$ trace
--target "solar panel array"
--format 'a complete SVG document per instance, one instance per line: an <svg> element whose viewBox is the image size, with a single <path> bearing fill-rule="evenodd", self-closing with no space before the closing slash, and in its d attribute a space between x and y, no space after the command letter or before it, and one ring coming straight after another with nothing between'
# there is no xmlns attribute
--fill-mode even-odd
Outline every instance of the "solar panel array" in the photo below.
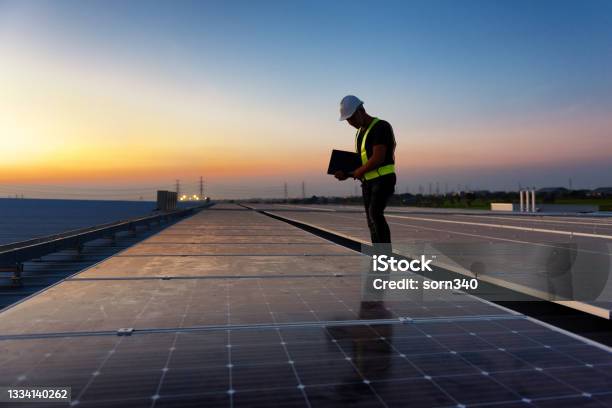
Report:
<svg viewBox="0 0 612 408"><path fill-rule="evenodd" d="M366 257L253 211L227 205L206 210L35 296L0 313L0 386L71 386L73 406L161 407L174 406L239 407L268 406L409 406L413 407L502 406L612 406L612 354L604 347L463 294L443 292L422 301L410 300L398 302L361 302L359 270ZM61 406L32 403L26 406ZM4 404L21 407L23 403Z"/></svg>
<svg viewBox="0 0 612 408"><path fill-rule="evenodd" d="M609 276L612 269L610 244L612 224L607 218L537 216L504 215L464 210L390 207L386 212L395 251L409 257L423 252L437 256L436 264L459 273L478 273L481 281L512 288L521 292L544 299L569 300L581 311L610 319L612 315L612 280ZM314 206L259 204L248 204L253 207L288 219L322 228L357 241L368 242L370 237L361 206ZM491 298L507 300L502 292Z"/></svg>

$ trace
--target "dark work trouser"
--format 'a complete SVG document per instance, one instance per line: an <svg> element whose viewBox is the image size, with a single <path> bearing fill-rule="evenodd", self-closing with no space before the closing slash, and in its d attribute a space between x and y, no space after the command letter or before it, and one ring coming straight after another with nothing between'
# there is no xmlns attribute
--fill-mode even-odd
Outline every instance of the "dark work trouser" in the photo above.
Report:
<svg viewBox="0 0 612 408"><path fill-rule="evenodd" d="M389 227L384 216L384 211L387 205L388 200L394 193L396 178L395 173L390 175L382 176L369 181L364 181L362 185L362 190L367 221L371 236L372 243L390 243L391 240Z"/></svg>

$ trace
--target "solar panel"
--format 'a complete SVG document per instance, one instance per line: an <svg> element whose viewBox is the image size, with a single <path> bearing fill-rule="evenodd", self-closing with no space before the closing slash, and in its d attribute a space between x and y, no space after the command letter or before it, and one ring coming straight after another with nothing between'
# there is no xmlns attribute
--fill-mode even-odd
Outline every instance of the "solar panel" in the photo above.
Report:
<svg viewBox="0 0 612 408"><path fill-rule="evenodd" d="M0 386L72 386L72 403L79 406L155 407L192 406L246 407L293 406L462 406L466 405L497 406L563 404L603 406L611 402L612 354L605 348L469 296L448 292L438 293L419 301L361 302L361 275L332 276L331 272L343 262L357 269L363 257L336 245L334 251L347 256L307 256L321 245L310 245L304 255L292 257L267 256L255 257L211 256L159 257L114 257L30 299L0 313ZM194 224L229 219L233 222L275 226L279 223L248 211L216 209L182 221ZM148 251L170 238L170 229L157 234L158 244L139 244L134 249ZM295 229L296 241L309 235ZM166 275L184 278L161 279ZM119 334L120 328L134 328Z"/></svg>
<svg viewBox="0 0 612 408"><path fill-rule="evenodd" d="M204 243L196 245L183 243L171 243L155 244L151 243L147 245L139 245L128 249L122 252L119 256L209 256L218 254L235 256L272 255L298 256L309 255L335 255L354 256L356 254L346 251L346 249L333 244L309 243L301 243L298 245L290 245L287 243L274 243L250 245L242 243L233 243L224 245L204 244Z"/></svg>
<svg viewBox="0 0 612 408"><path fill-rule="evenodd" d="M318 322L345 320L362 320L400 318L437 318L480 315L510 315L489 304L464 296L454 295L440 296L423 303L404 301L387 303L380 307L373 308L360 300L361 288L360 277L335 277L218 279L152 279L70 280L50 288L31 301L19 304L5 311L0 322L0 332L4 335L48 332L117 330L122 327L149 328L173 328L185 326Z"/></svg>
<svg viewBox="0 0 612 408"><path fill-rule="evenodd" d="M552 223L541 218L466 214L460 215L433 213L407 215L391 210L387 220L390 226L395 252L410 256L415 253L428 253L437 257L434 264L464 274L476 273L481 281L495 284L547 300L571 300L578 310L610 318L612 307L612 282L609 278L610 260L610 250L604 230L597 229L597 220L593 223L568 219ZM355 211L362 211L358 206L348 209L331 205L326 211L306 211L298 206L260 205L254 207L276 215L341 234L357 241L369 242L369 232L363 216L355 217ZM507 292L497 290L490 298L507 301Z"/></svg>
<svg viewBox="0 0 612 408"><path fill-rule="evenodd" d="M91 401L110 403L128 399L151 400L157 395L170 399L199 395L200 401L235 399L234 403L256 399L267 400L270 392L277 391L278 395L291 395L297 390L304 394L298 404L307 406L306 399L315 401L335 389L336 397L343 398L342 389L356 398L363 392L366 400L391 405L402 393L399 389L414 391L418 401L446 401L450 404L497 403L544 398L578 397L585 393L591 394L590 400L597 401L597 393L608 393L611 364L610 353L577 340L570 345L552 347L536 340L541 335L550 331L536 324L523 331L516 331L494 321L488 323L499 336L518 336L512 347L502 348L473 332L427 334L427 328L447 323L360 325L345 326L223 329L195 332L141 333L126 337L96 335L79 337L3 340L0 383L14 386L71 384L73 396L84 404ZM479 343L472 351L460 347L471 342ZM414 349L412 345L421 343L436 346Z"/></svg>

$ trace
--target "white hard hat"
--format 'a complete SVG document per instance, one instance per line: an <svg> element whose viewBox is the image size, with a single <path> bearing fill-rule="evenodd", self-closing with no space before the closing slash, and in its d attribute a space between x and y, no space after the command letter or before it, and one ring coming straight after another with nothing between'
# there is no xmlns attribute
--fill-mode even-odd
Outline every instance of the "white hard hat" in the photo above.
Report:
<svg viewBox="0 0 612 408"><path fill-rule="evenodd" d="M347 95L341 100L340 105L340 116L339 120L342 121L347 119L351 117L363 103L360 99L353 95Z"/></svg>

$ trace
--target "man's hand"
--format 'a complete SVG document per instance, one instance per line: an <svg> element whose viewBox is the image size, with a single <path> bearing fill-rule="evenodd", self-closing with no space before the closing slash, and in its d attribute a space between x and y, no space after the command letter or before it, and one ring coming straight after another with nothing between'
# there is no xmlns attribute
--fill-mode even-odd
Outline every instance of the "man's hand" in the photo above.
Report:
<svg viewBox="0 0 612 408"><path fill-rule="evenodd" d="M356 179L362 179L366 171L365 167L363 166L361 166L353 172L353 177Z"/></svg>
<svg viewBox="0 0 612 408"><path fill-rule="evenodd" d="M335 178L341 181L345 180L349 177L341 170L339 170L334 173Z"/></svg>

